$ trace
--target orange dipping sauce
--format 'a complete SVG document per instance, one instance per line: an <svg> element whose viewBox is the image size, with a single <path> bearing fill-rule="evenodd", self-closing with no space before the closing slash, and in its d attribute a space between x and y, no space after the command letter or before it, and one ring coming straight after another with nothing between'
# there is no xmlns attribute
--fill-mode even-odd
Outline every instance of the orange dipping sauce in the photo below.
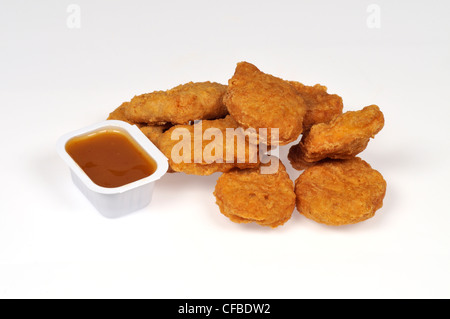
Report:
<svg viewBox="0 0 450 319"><path fill-rule="evenodd" d="M73 138L67 142L65 148L68 153L90 178L97 185L108 188L113 188L122 186L152 175L156 170L156 163L127 133L116 130L102 130L89 134Z"/></svg>

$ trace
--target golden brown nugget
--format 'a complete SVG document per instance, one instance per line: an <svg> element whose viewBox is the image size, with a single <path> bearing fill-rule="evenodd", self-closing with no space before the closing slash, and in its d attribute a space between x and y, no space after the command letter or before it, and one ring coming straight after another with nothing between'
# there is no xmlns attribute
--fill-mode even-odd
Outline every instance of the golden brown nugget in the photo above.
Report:
<svg viewBox="0 0 450 319"><path fill-rule="evenodd" d="M306 113L303 122L303 130L308 131L313 125L321 123L327 123L329 122L341 114L343 109L343 101L341 97L335 94L331 94L327 93L327 87L319 84L312 86L307 86L295 81L291 81L288 83L292 84L305 101L306 107Z"/></svg>
<svg viewBox="0 0 450 319"><path fill-rule="evenodd" d="M369 164L359 158L355 158L348 160L330 160L309 168L295 181L295 191L297 198L297 210L306 217L320 223L328 225L336 226L359 223L373 217L376 211L382 207L386 191L386 183L382 175L377 171L371 168Z"/></svg>
<svg viewBox="0 0 450 319"><path fill-rule="evenodd" d="M349 159L354 157L366 148L370 139L374 137L384 126L384 117L377 105L371 105L359 111L350 111L343 114L328 123L323 123L315 125L302 138L301 142L290 149L288 157L295 169L302 169L307 167L306 163L312 163L317 162L326 158L335 159Z"/></svg>
<svg viewBox="0 0 450 319"><path fill-rule="evenodd" d="M128 102L124 102L126 103L122 103L118 108L117 107L114 111L110 113L107 119L108 120L118 120L126 122L132 125L138 125L136 126L141 127L144 125L142 124L131 121L127 118L125 114L125 110L128 106L129 103Z"/></svg>
<svg viewBox="0 0 450 319"><path fill-rule="evenodd" d="M255 66L246 62L240 62L237 66L234 76L229 80L227 93L225 94L224 101L230 113L237 122L245 128L255 128L259 133L259 129L270 129L274 128L279 129L279 141L273 141L269 140L264 142L268 144L278 145L284 145L289 143L295 141L302 132L303 126L303 120L306 110L306 106L304 100L292 85L288 82L274 76L263 73Z"/></svg>
<svg viewBox="0 0 450 319"><path fill-rule="evenodd" d="M290 219L295 208L295 196L293 183L289 177L283 164L279 161L278 171L273 174L261 174L259 168L240 170L236 169L222 175L219 178L216 185L214 194L216 198L216 202L220 209L221 213L227 217L232 221L238 223L248 223L255 222L263 226L269 226L273 228L282 225Z"/></svg>
<svg viewBox="0 0 450 319"><path fill-rule="evenodd" d="M164 133L158 141L158 146L169 160L169 165L174 171L197 175L210 175L216 172L226 172L236 167L240 168L259 167L258 146L249 143L249 139L238 131L236 132L244 143L242 148L238 149L238 138L227 141L227 129L235 130L239 128L239 125L230 115L223 119L202 121L193 125L178 125L174 126ZM190 149L175 149L175 155L178 158L174 158L172 152L185 138L189 138L186 146ZM197 148L194 139L196 132L200 132L200 136L196 137L200 144ZM217 141L215 135L219 135ZM227 153L229 156L227 162Z"/></svg>
<svg viewBox="0 0 450 319"><path fill-rule="evenodd" d="M207 82L203 82L195 83L191 82L166 91L158 91L151 93L135 96L125 108L125 115L127 119L136 122L152 124L172 123L175 124L186 124L191 121L205 119L214 119L221 118L227 115L228 111L223 103L223 97L228 86L217 83Z"/></svg>

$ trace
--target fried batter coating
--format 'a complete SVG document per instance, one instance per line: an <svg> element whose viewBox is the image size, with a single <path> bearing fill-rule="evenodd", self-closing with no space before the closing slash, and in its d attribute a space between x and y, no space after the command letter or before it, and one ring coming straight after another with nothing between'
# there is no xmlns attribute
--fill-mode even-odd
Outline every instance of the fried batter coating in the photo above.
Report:
<svg viewBox="0 0 450 319"><path fill-rule="evenodd" d="M320 223L328 225L336 226L359 223L373 217L376 211L382 207L386 191L386 183L382 175L377 171L371 168L369 164L357 157L349 160L329 160L307 169L295 182L295 191L297 198L297 210L306 217Z"/></svg>
<svg viewBox="0 0 450 319"><path fill-rule="evenodd" d="M234 76L229 80L227 93L225 94L224 101L230 113L240 125L246 128L255 128L258 132L260 128L267 129L275 128L279 129L279 141L265 141L267 144L282 145L295 141L302 132L303 126L303 120L306 110L306 106L304 100L292 85L288 82L274 76L263 73L255 66L246 62L240 62L237 66Z"/></svg>
<svg viewBox="0 0 450 319"><path fill-rule="evenodd" d="M205 119L214 119L221 118L227 115L228 111L223 103L223 97L228 86L210 82L203 82L195 83L191 82L166 91L158 91L151 93L135 96L125 108L125 115L127 119L135 122L153 124L171 123L176 124L186 124L191 121Z"/></svg>
<svg viewBox="0 0 450 319"><path fill-rule="evenodd" d="M301 152L300 144L296 144L291 147L287 156L293 168L297 170L304 170L320 162L307 162L303 157L302 150Z"/></svg>
<svg viewBox="0 0 450 319"><path fill-rule="evenodd" d="M109 115L107 119L108 120L118 120L126 122L132 125L136 125L140 128L144 125L142 124L131 121L127 118L125 114L125 110L128 106L129 103L128 102L124 102L117 108L112 112Z"/></svg>
<svg viewBox="0 0 450 319"><path fill-rule="evenodd" d="M240 170L236 169L222 175L218 180L216 185L214 194L216 198L216 202L220 209L221 213L227 217L232 221L238 223L248 223L255 222L263 226L269 226L273 228L282 225L291 218L295 205L295 196L293 183L289 177L284 166L280 160L278 170L275 174L261 174L259 168Z"/></svg>
<svg viewBox="0 0 450 319"><path fill-rule="evenodd" d="M238 138L231 140L227 143L227 128L235 130L240 126L230 115L225 118L216 120L205 120L193 125L178 125L174 126L164 133L158 141L158 146L169 160L169 165L174 171L197 175L210 175L216 172L226 172L234 168L250 168L259 166L258 146L250 144L247 136L237 130L236 134L241 137L245 144L238 144ZM185 133L190 140L187 144L188 150L183 149L181 154L178 148L175 155L181 155L179 159L172 157L172 151L184 138ZM198 139L200 143L199 147L196 147L194 138L197 131L201 133ZM207 133L211 134L210 139L206 138ZM229 163L227 160L227 154L229 154ZM240 148L238 145L244 145Z"/></svg>
<svg viewBox="0 0 450 319"><path fill-rule="evenodd" d="M327 87L319 84L312 86L307 86L295 81L290 81L289 83L294 86L298 93L300 93L306 104L306 113L303 122L303 130L308 131L312 126L316 124L329 122L342 113L343 107L343 101L341 97L335 94L327 94Z"/></svg>
<svg viewBox="0 0 450 319"><path fill-rule="evenodd" d="M366 148L370 139L374 137L384 126L384 117L377 105L371 105L359 111L350 111L343 114L328 123L323 123L315 125L302 138L301 142L290 149L288 157L293 167L300 170L310 166L307 164L317 162L326 158L335 159L349 159L354 157Z"/></svg>
<svg viewBox="0 0 450 319"><path fill-rule="evenodd" d="M159 139L162 137L163 133L171 127L171 124L167 124L165 125L154 125L142 126L140 129L155 146L159 147Z"/></svg>

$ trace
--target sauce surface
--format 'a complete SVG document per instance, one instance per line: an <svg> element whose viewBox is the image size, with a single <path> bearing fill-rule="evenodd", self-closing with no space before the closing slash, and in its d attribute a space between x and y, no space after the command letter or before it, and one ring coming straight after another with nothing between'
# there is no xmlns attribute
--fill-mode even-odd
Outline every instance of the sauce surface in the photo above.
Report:
<svg viewBox="0 0 450 319"><path fill-rule="evenodd" d="M156 170L156 163L127 133L116 130L102 130L90 134L73 138L66 143L66 151L91 179L96 184L103 187L112 188L119 187L152 175Z"/></svg>

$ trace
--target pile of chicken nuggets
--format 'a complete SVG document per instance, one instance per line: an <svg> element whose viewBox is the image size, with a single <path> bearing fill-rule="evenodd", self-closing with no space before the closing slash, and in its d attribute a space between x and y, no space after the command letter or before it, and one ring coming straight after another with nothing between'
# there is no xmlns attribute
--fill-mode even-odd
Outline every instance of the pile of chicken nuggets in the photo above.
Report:
<svg viewBox="0 0 450 319"><path fill-rule="evenodd" d="M327 88L321 85L307 86L295 81L289 81L264 73L248 62L240 62L227 85L209 82L183 84L167 91L158 91L137 96L121 105L109 115L108 119L121 120L138 126L142 131L168 158L171 173L180 172L197 175L210 175L217 172L223 173L217 180L214 194L221 213L235 223L254 223L274 228L284 224L290 219L296 207L301 214L318 223L335 226L359 223L372 217L382 206L386 191L386 183L382 175L357 155L367 148L369 141L384 127L384 117L378 106L370 105L358 111L343 112L343 101L340 96L327 93ZM179 128L190 134L215 129L224 138L215 141L223 154L232 149L232 161L214 157L193 161L195 146L189 147L190 151L182 155L186 160L173 160L173 151L179 141L173 136ZM283 163L269 154L271 149L295 142L301 136L300 142L290 147L288 158L293 168L303 172L294 183L290 178ZM225 139L227 129L253 129L255 139L247 133L244 152L237 152L236 139ZM269 174L262 172L268 164L268 159L277 163L277 169ZM260 133L262 129L277 129L276 140ZM208 148L208 141L201 141L201 150ZM255 148L259 150L255 159L250 151Z"/></svg>

